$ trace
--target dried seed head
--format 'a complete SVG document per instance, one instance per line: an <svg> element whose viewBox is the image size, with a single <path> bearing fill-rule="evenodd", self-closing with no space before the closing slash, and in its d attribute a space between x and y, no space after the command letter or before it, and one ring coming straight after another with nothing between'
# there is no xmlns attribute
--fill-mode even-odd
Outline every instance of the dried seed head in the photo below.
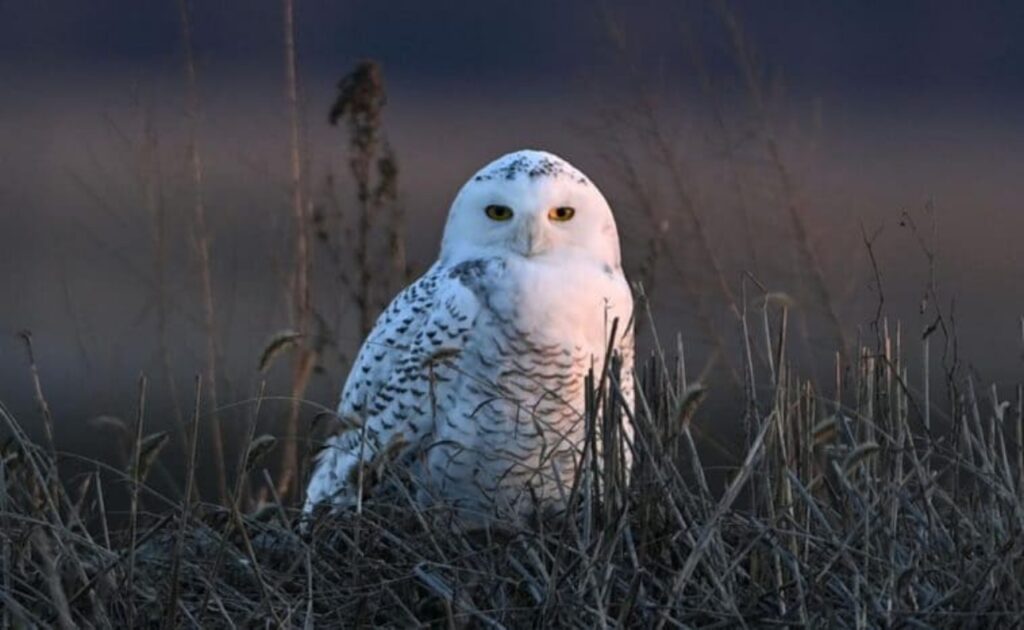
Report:
<svg viewBox="0 0 1024 630"><path fill-rule="evenodd" d="M244 471L248 472L268 454L273 449L277 442L276 438L270 435L264 434L254 439L249 446L245 460Z"/></svg>
<svg viewBox="0 0 1024 630"><path fill-rule="evenodd" d="M169 438L169 434L166 430L146 436L140 441L138 459L138 471L132 471L133 477L137 477L139 483L144 482L148 475L159 454L167 443Z"/></svg>
<svg viewBox="0 0 1024 630"><path fill-rule="evenodd" d="M285 329L274 334L265 346L260 356L258 367L260 372L265 372L279 355L297 345L298 341L303 337L302 333L289 329Z"/></svg>

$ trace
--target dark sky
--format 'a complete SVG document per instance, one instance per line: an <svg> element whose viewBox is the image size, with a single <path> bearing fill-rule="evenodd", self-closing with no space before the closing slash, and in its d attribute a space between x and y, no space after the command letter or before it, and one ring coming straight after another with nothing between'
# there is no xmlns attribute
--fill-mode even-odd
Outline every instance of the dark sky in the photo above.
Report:
<svg viewBox="0 0 1024 630"><path fill-rule="evenodd" d="M349 67L354 59L371 56L384 62L390 76L404 81L477 83L484 86L527 80L556 84L569 76L609 77L612 54L602 13L612 16L629 38L631 49L644 66L672 72L686 67L682 24L698 34L711 63L724 63L724 36L709 3L651 0L634 2L542 1L495 2L463 1L297 0L301 60L306 71L334 72ZM749 0L731 3L766 63L782 71L791 89L814 91L955 93L983 99L1024 90L1024 3L1008 0L965 2L952 0L824 2L808 0L768 2ZM180 35L176 0L36 0L29 2L0 1L0 55L9 61L63 73L127 66L143 71L177 63ZM260 72L280 60L280 4L273 0L207 0L194 3L196 45L208 70Z"/></svg>

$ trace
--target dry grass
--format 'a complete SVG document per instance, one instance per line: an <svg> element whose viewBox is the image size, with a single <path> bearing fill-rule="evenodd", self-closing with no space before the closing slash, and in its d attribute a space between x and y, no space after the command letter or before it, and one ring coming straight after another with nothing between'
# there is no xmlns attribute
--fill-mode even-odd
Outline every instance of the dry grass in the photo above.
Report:
<svg viewBox="0 0 1024 630"><path fill-rule="evenodd" d="M199 273L200 291L202 297L203 329L206 341L206 379L210 383L211 419L209 426L210 438L214 448L219 496L222 501L226 499L227 485L226 474L223 465L225 451L217 401L219 371L217 362L219 358L217 312L213 283L211 241L204 191L204 169L199 143L199 123L201 115L201 103L192 40L192 32L190 11L186 0L178 1L185 61L187 104L186 110L189 122L188 141L188 158L192 183L194 219L192 229L192 236Z"/></svg>
<svg viewBox="0 0 1024 630"><path fill-rule="evenodd" d="M705 389L686 380L683 358L667 361L661 349L639 369L640 393L635 410L622 407L611 372L593 380L585 422L607 438L601 451L591 439L583 449L577 485L567 489L573 516L512 528L465 532L444 505L422 510L400 492L365 502L363 511L320 519L307 536L298 534L295 510L274 501L243 515L239 498L272 440L254 437L260 395L235 473L233 499L226 505L192 504L195 452L190 453L184 504L176 504L144 485L152 460L143 431L145 382L141 382L132 467L120 474L136 497L126 527L112 526L99 473L88 475L75 487L60 484L54 451L31 443L16 420L0 407L9 437L0 468L4 625L115 626L475 626L666 627L688 626L985 627L1018 621L1024 613L1024 472L1021 468L1022 400L1004 401L994 387L979 397L972 380L950 380L949 407L931 409L932 433L923 431L923 401L913 395L900 332L880 323L877 347L863 349L839 402L799 378L786 360L787 312L769 304L740 314L745 355L747 455L718 490L708 480L694 423L713 421L697 413ZM636 462L627 485L618 447L632 449ZM190 443L197 441L200 406L198 390ZM634 440L622 438L621 423L633 424ZM753 344L770 360L755 365Z"/></svg>

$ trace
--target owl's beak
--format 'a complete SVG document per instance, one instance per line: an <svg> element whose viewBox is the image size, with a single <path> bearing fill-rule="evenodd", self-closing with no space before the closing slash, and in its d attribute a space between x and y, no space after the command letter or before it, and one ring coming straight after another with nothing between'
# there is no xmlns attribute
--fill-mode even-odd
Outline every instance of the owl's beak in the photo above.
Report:
<svg viewBox="0 0 1024 630"><path fill-rule="evenodd" d="M536 217L530 217L521 223L517 236L517 249L522 256L527 257L532 257L545 253L549 247L549 240L545 232L545 223Z"/></svg>

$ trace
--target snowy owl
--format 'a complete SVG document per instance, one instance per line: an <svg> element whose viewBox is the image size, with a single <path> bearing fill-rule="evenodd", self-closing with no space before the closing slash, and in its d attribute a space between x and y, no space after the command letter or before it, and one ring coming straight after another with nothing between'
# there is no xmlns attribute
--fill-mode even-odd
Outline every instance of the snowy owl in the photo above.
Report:
<svg viewBox="0 0 1024 630"><path fill-rule="evenodd" d="M426 274L402 291L382 314L361 349L344 386L338 413L344 431L328 439L307 488L306 515L321 505L335 510L359 503L381 461L407 472L416 500L428 504L441 499L473 515L527 515L539 506L557 507L570 492L584 443L585 378L589 370L600 376L610 342L623 361L618 388L629 405L633 396L632 294L621 267L619 238L612 211L595 184L565 160L544 151L524 150L502 156L476 173L459 191L449 211L439 257ZM618 333L609 340L616 319Z"/></svg>

